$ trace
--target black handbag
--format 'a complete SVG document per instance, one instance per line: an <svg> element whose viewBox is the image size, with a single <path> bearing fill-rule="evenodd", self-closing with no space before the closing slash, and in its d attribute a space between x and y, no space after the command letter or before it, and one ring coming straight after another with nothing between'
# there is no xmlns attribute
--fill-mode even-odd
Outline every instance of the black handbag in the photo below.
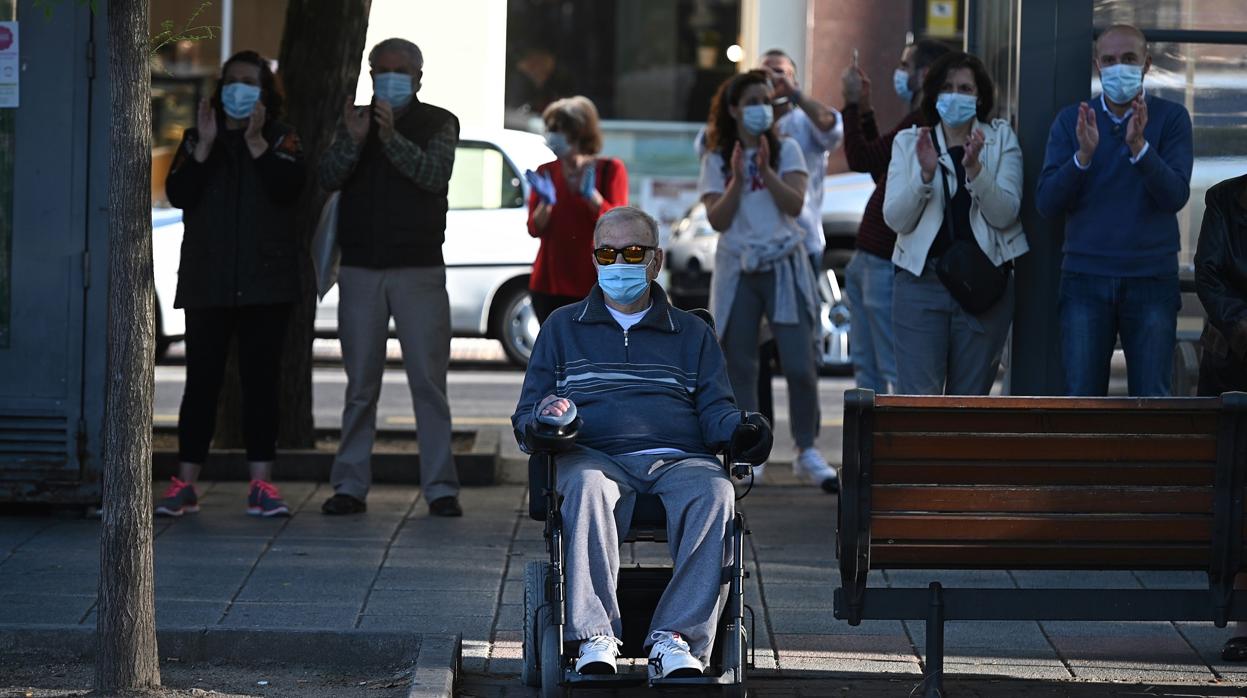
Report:
<svg viewBox="0 0 1247 698"><path fill-rule="evenodd" d="M952 296L965 311L973 315L979 315L991 309L1006 293L1012 263L995 266L970 233L969 239L955 234L951 195L945 175L937 169L937 175L942 181L945 196L944 217L952 242L936 262L935 267L938 278Z"/></svg>

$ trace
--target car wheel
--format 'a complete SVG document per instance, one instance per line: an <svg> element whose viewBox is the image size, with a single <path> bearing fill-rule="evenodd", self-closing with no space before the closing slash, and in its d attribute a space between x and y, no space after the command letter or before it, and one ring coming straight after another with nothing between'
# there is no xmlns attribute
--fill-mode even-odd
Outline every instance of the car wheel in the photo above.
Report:
<svg viewBox="0 0 1247 698"><path fill-rule="evenodd" d="M499 340L509 361L521 368L526 367L534 346L539 327L527 288L517 284L503 290L495 304L493 336Z"/></svg>

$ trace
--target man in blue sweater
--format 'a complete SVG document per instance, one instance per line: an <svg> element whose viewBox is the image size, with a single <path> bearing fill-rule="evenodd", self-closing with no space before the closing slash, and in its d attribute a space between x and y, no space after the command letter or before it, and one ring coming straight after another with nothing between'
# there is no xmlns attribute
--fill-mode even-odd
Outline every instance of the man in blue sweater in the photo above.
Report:
<svg viewBox="0 0 1247 698"><path fill-rule="evenodd" d="M1095 45L1095 59L1104 91L1098 98L1063 109L1052 126L1036 193L1037 208L1044 217L1066 216L1060 298L1061 343L1067 394L1081 397L1107 394L1111 357L1119 333L1126 358L1131 396L1162 396L1170 394L1171 361L1176 341L1176 317L1181 303L1176 259L1180 244L1177 214L1187 202L1192 165L1192 128L1189 114L1182 105L1147 94L1141 83L1152 62L1143 33L1130 25L1114 25L1101 34Z"/></svg>
<svg viewBox="0 0 1247 698"><path fill-rule="evenodd" d="M667 512L669 542L675 574L655 610L648 640L651 676L663 678L701 674L708 660L727 591L721 571L732 564L730 526L734 513L734 490L714 452L730 440L743 421L760 427L747 444L738 436L734 446L746 448L741 457L769 453L771 436L766 420L736 408L721 351L712 328L695 316L672 307L660 287L652 282L663 265L656 221L639 209L619 206L603 215L595 225L595 259L599 282L584 301L551 313L538 336L512 422L522 449L526 427L532 422L567 423L578 414L582 420L575 450L558 457L558 486L564 532L567 587L565 641L581 643L576 670L582 673L615 673L622 626L616 593L620 532L627 530L637 492L658 494Z"/></svg>

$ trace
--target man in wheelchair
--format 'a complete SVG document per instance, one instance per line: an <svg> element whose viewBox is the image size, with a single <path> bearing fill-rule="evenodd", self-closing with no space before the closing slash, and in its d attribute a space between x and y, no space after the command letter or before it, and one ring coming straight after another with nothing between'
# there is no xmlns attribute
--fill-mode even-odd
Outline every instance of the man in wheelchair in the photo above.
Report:
<svg viewBox="0 0 1247 698"><path fill-rule="evenodd" d="M600 216L594 231L594 256L599 282L582 302L556 310L544 324L535 345L513 421L521 448L528 451L524 436L531 423L561 425L582 419L574 449L557 457L557 489L564 498L560 507L565 545L566 609L563 641L580 643L575 670L583 674L614 674L622 636L620 607L616 595L621 535L627 532L637 493L656 493L666 509L669 547L674 563L673 575L656 608L646 641L651 679L701 675L712 650L717 623L728 593L724 571L734 563L728 532L734 515L734 489L715 453L730 444L742 461L763 460L771 448L771 427L760 414L743 412L736 407L715 333L702 319L671 306L662 288L653 282L664 261L655 220L635 207L619 207Z"/></svg>

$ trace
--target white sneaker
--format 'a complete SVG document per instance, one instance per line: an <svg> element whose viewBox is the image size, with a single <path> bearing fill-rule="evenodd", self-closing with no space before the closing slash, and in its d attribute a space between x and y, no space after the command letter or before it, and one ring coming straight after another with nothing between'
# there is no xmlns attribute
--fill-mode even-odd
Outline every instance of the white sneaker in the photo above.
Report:
<svg viewBox="0 0 1247 698"><path fill-rule="evenodd" d="M793 462L793 471L798 480L811 484L818 484L826 493L834 493L839 491L839 482L837 473L825 460L821 454L816 448L811 447L802 450Z"/></svg>
<svg viewBox="0 0 1247 698"><path fill-rule="evenodd" d="M648 668L650 679L669 678L685 678L701 676L704 668L700 660L691 655L689 644L676 632L656 631L651 634L650 638L653 643L650 650Z"/></svg>
<svg viewBox="0 0 1247 698"><path fill-rule="evenodd" d="M575 664L575 670L581 674L617 674L617 659L622 642L612 636L604 635L597 635L581 642L580 649L580 655Z"/></svg>

